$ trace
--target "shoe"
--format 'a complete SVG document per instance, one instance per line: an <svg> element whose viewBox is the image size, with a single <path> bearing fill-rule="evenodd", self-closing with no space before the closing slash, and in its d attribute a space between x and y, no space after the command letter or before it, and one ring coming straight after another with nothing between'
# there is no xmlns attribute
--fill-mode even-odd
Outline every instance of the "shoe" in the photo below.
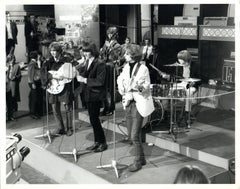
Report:
<svg viewBox="0 0 240 189"><path fill-rule="evenodd" d="M12 117L10 117L6 120L9 121L13 121L16 120Z"/></svg>
<svg viewBox="0 0 240 189"><path fill-rule="evenodd" d="M106 143L102 143L98 146L99 147L94 150L95 153L105 151L108 147Z"/></svg>
<svg viewBox="0 0 240 189"><path fill-rule="evenodd" d="M91 146L86 148L86 150L90 150L91 151L97 149L99 147L100 143L97 142L95 143Z"/></svg>
<svg viewBox="0 0 240 189"><path fill-rule="evenodd" d="M73 130L72 129L68 129L66 133L67 136L71 136L73 134Z"/></svg>
<svg viewBox="0 0 240 189"><path fill-rule="evenodd" d="M125 138L124 139L122 142L127 144L132 145L133 143L131 139L127 137Z"/></svg>
<svg viewBox="0 0 240 189"><path fill-rule="evenodd" d="M59 129L56 133L56 134L61 135L67 134L66 133L65 129Z"/></svg>
<svg viewBox="0 0 240 189"><path fill-rule="evenodd" d="M109 116L113 114L113 111L109 111L111 112L106 112L106 116Z"/></svg>
<svg viewBox="0 0 240 189"><path fill-rule="evenodd" d="M129 165L128 169L130 172L134 172L140 170L142 167L141 163L134 163L130 165Z"/></svg>
<svg viewBox="0 0 240 189"><path fill-rule="evenodd" d="M141 165L143 166L147 164L145 163L147 163L145 158L141 160Z"/></svg>
<svg viewBox="0 0 240 189"><path fill-rule="evenodd" d="M104 110L101 112L100 112L99 116L106 116L106 112L108 111Z"/></svg>
<svg viewBox="0 0 240 189"><path fill-rule="evenodd" d="M31 115L30 117L34 119L38 119L40 118L35 115Z"/></svg>
<svg viewBox="0 0 240 189"><path fill-rule="evenodd" d="M113 111L109 111L103 110L102 113L101 111L99 115L102 116L109 116L113 114Z"/></svg>

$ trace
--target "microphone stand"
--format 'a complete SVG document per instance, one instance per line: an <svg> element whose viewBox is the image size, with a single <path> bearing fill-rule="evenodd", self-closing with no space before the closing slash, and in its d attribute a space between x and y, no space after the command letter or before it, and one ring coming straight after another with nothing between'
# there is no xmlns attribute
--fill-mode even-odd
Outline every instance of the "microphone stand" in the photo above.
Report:
<svg viewBox="0 0 240 189"><path fill-rule="evenodd" d="M75 120L75 104L74 89L74 80L75 76L72 80L72 92L73 96L72 107L73 111L72 109L73 120L72 118L73 133L73 137L74 143L73 150L71 151L63 151L59 150L59 155L60 154L65 155L73 155L73 157L76 164L77 160L77 156L82 154L78 154L79 152L76 147L77 145L76 133ZM72 74L74 73L73 66L72 68ZM91 151L85 150L84 150L85 153ZM62 147L60 145L60 148L59 149Z"/></svg>
<svg viewBox="0 0 240 189"><path fill-rule="evenodd" d="M116 111L115 107L116 109L115 103L116 101L115 96L116 88L115 90L116 84L115 86L116 78L116 69L114 64L113 67L113 89L114 91L113 96L114 102L113 119L113 126L114 124L113 133L113 158L111 164L101 165L100 165L96 167L97 169L104 168L113 168L115 172L117 178L119 178L118 167L119 164L118 163L116 159Z"/></svg>
<svg viewBox="0 0 240 189"><path fill-rule="evenodd" d="M174 78L171 79L170 77L170 127L168 131L152 131L152 133L160 133L165 134L163 133L171 134L172 137L174 142L176 142L176 138L173 127L174 123L173 122L173 90ZM159 75L162 76L163 72L162 72L154 66L151 63L150 65L151 67L156 70ZM176 119L176 110L175 112L175 121ZM172 87L172 91L171 89Z"/></svg>
<svg viewBox="0 0 240 189"><path fill-rule="evenodd" d="M61 136L58 134L51 134L49 127L49 120L48 113L49 115L48 104L48 93L46 88L46 94L45 92L46 98L46 117L47 121L46 126L47 130L46 128L46 133L41 134L43 135L38 135L33 138L46 138L47 136L49 143L52 143L52 139L51 141L52 136ZM44 125L43 128L44 130Z"/></svg>

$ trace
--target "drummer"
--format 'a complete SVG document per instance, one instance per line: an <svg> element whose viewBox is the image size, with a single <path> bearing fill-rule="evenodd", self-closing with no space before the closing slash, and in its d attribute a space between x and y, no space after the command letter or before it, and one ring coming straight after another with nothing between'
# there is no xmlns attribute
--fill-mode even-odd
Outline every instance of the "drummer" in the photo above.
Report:
<svg viewBox="0 0 240 189"><path fill-rule="evenodd" d="M181 50L177 55L178 60L179 64L183 67L183 71L182 76L183 78L180 83L177 84L178 87L184 87L186 92L185 111L184 115L183 117L186 124L188 125L187 122L189 120L191 111L192 103L192 99L188 99L192 97L193 97L194 93L196 93L197 90L195 86L196 86L196 83L191 80L190 76L191 60L192 58L190 53L186 50Z"/></svg>

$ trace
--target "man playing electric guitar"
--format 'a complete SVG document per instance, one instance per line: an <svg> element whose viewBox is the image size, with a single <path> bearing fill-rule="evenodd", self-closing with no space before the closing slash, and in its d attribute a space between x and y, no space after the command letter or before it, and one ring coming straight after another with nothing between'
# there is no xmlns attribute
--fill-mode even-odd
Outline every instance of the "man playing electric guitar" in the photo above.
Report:
<svg viewBox="0 0 240 189"><path fill-rule="evenodd" d="M61 45L57 42L52 42L49 47L50 52L51 56L43 65L41 71L41 77L42 85L47 89L48 93L48 100L52 107L53 112L54 116L59 128L54 134L59 134L61 135L66 134L67 136L71 136L73 132L72 123L73 119L72 114L72 108L73 96L72 83L70 79L65 83L57 82L65 78L63 71L65 69L63 65L70 65L72 61L72 57L63 54ZM63 119L61 113L61 103L63 103L65 108L66 116L66 129L64 126ZM69 70L71 73L68 74L73 77L73 71L70 68ZM54 89L53 82L57 85ZM51 88L53 86L54 90ZM69 62L68 64L64 63Z"/></svg>
<svg viewBox="0 0 240 189"><path fill-rule="evenodd" d="M138 63L141 59L141 53L140 46L136 45L133 45L129 48L128 48L125 54L125 58L127 63L124 67L123 70L117 79L117 81L119 92L123 97L123 103L126 115L126 123L128 132L131 136L131 139L133 143L133 147L135 152L135 158L133 163L129 167L129 171L133 172L138 170L142 168L142 166L146 164L146 161L144 155L141 138L141 132L142 128L143 118L151 114L154 110L154 106L152 97L150 91L150 78L148 69L145 65Z"/></svg>

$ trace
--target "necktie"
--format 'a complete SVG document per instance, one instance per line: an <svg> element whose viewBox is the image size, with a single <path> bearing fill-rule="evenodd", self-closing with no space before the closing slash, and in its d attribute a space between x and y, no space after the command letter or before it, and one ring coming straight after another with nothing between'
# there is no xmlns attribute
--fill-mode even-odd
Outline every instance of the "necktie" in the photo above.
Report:
<svg viewBox="0 0 240 189"><path fill-rule="evenodd" d="M89 70L88 69L89 61L89 59L86 60L85 71Z"/></svg>
<svg viewBox="0 0 240 189"><path fill-rule="evenodd" d="M148 47L149 46L147 46L144 59L147 59Z"/></svg>

